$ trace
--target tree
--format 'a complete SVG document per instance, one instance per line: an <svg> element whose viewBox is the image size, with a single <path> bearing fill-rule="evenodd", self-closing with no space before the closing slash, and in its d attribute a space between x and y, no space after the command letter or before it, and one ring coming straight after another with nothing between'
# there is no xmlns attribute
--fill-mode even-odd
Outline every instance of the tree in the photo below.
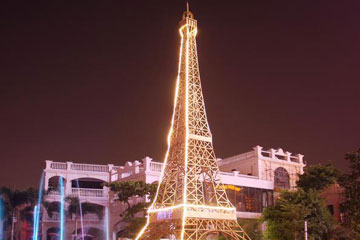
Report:
<svg viewBox="0 0 360 240"><path fill-rule="evenodd" d="M65 200L68 204L68 206L67 211L68 215L71 219L76 218L89 213L93 213L96 214L101 220L103 217L103 208L102 206L87 202L80 203L80 199L77 197L72 196L68 196Z"/></svg>
<svg viewBox="0 0 360 240"><path fill-rule="evenodd" d="M79 220L81 216L83 216L88 213L92 213L96 214L101 220L103 217L103 207L99 205L94 204L87 202L81 203L79 197L69 196L65 198L65 200L68 204L67 213L68 216L75 221L75 229L76 227L75 233L76 237L78 233L78 227L77 229L78 224L78 220Z"/></svg>
<svg viewBox="0 0 360 240"><path fill-rule="evenodd" d="M298 189L294 191L285 191L281 193L274 206L267 207L263 213L263 219L267 224L266 236L268 239L287 240L292 240L303 239L304 231L304 222L308 221L308 231L309 239L319 240L334 239L330 237L340 233L339 227L335 222L325 205L324 201L320 195L321 191L331 184L335 182L338 172L330 165L314 165L309 167L303 175L299 176Z"/></svg>
<svg viewBox="0 0 360 240"><path fill-rule="evenodd" d="M43 204L44 209L46 210L47 214L50 218L52 217L54 213L59 213L60 211L60 203L58 202L54 202L44 201Z"/></svg>
<svg viewBox="0 0 360 240"><path fill-rule="evenodd" d="M349 226L352 230L354 234L354 239L360 239L360 148L355 152L346 153L345 158L349 163L350 170L349 173L345 173L340 176L338 182L340 186L344 188L344 195L345 199L341 206L341 209L345 216L345 224Z"/></svg>
<svg viewBox="0 0 360 240"><path fill-rule="evenodd" d="M297 185L298 187L303 189L303 190L307 191L311 189L318 191L322 191L323 190L328 186L334 183L339 175L339 171L332 166L334 165L329 164L325 165L318 164L314 165L310 165L305 171L304 174L299 176L299 180L297 181Z"/></svg>
<svg viewBox="0 0 360 240"><path fill-rule="evenodd" d="M274 205L266 208L263 213L263 218L267 223L266 237L270 239L287 240L293 240L302 239L304 234L304 222L308 221L308 229L309 239L320 240L326 239L328 228L332 225L333 220L331 215L325 206L319 192L315 191L311 189L307 192L301 189L294 191L288 191L282 192L280 197Z"/></svg>
<svg viewBox="0 0 360 240"><path fill-rule="evenodd" d="M31 222L32 211L37 198L37 190L33 188L29 188L25 190L13 190L9 188L5 187L0 187L0 196L4 203L4 218L8 224L7 225L11 224L11 228L7 228L7 236L11 236L13 240L16 234L15 232L15 223L14 219L17 217L20 217L20 220L29 220L30 224Z"/></svg>
<svg viewBox="0 0 360 240"><path fill-rule="evenodd" d="M354 239L354 238L349 230L350 229L345 228L341 225L336 223L334 223L329 230L328 235L327 233L327 238L323 240L350 240Z"/></svg>
<svg viewBox="0 0 360 240"><path fill-rule="evenodd" d="M130 181L124 182L115 182L108 185L115 194L117 200L124 204L125 204L126 208L120 216L125 225L125 227L121 233L119 237L126 237L133 238L136 234L146 222L145 214L145 210L154 199L157 186L156 184L148 184L144 182L140 181L136 182ZM144 201L140 202L134 200L142 197ZM149 201L144 200L147 197Z"/></svg>

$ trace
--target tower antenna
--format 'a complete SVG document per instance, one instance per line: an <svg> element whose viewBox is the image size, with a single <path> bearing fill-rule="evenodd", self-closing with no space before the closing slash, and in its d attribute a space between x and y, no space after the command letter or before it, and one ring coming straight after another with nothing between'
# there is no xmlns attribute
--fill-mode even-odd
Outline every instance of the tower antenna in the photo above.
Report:
<svg viewBox="0 0 360 240"><path fill-rule="evenodd" d="M189 2L187 0L187 12L189 12Z"/></svg>

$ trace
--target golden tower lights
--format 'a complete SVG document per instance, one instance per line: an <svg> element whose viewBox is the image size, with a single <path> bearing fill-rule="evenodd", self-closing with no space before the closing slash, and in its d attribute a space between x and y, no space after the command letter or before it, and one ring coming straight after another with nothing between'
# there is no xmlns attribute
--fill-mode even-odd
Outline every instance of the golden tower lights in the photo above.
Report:
<svg viewBox="0 0 360 240"><path fill-rule="evenodd" d="M210 234L222 234L231 239L240 240L246 240L250 239L237 222L236 209L232 206L220 181L217 162L212 143L212 137L207 119L201 85L196 45L197 22L187 6L187 10L183 15L179 30L181 38L179 61L179 68L176 86L174 107L168 139L168 148L165 158L155 199L148 211L148 218L145 227L141 230L136 239L146 239L153 240L162 238L179 239L183 240L204 239Z"/></svg>

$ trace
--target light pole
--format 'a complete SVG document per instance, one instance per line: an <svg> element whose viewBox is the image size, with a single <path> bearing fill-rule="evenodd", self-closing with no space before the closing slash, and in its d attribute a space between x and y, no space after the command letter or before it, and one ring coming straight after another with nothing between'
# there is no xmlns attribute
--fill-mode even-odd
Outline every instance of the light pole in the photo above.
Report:
<svg viewBox="0 0 360 240"><path fill-rule="evenodd" d="M12 222L11 236L11 240L14 240L14 227L15 223L17 220L15 216L15 211L13 211Z"/></svg>

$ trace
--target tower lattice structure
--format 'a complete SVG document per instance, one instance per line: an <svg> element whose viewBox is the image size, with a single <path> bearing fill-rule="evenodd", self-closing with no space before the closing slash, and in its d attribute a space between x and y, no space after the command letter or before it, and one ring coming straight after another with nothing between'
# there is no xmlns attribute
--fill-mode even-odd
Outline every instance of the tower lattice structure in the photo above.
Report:
<svg viewBox="0 0 360 240"><path fill-rule="evenodd" d="M201 85L196 45L197 23L192 14L188 9L183 15L179 30L181 38L179 61L179 68L176 86L175 99L170 131L168 137L168 147L155 199L148 211L147 223L135 239L147 239L152 240L164 238L187 240L200 239L205 239L209 236L214 236L221 234L235 240L246 240L250 239L236 221L236 210L230 202L223 186L220 181L219 170L212 142L212 137L207 119Z"/></svg>

